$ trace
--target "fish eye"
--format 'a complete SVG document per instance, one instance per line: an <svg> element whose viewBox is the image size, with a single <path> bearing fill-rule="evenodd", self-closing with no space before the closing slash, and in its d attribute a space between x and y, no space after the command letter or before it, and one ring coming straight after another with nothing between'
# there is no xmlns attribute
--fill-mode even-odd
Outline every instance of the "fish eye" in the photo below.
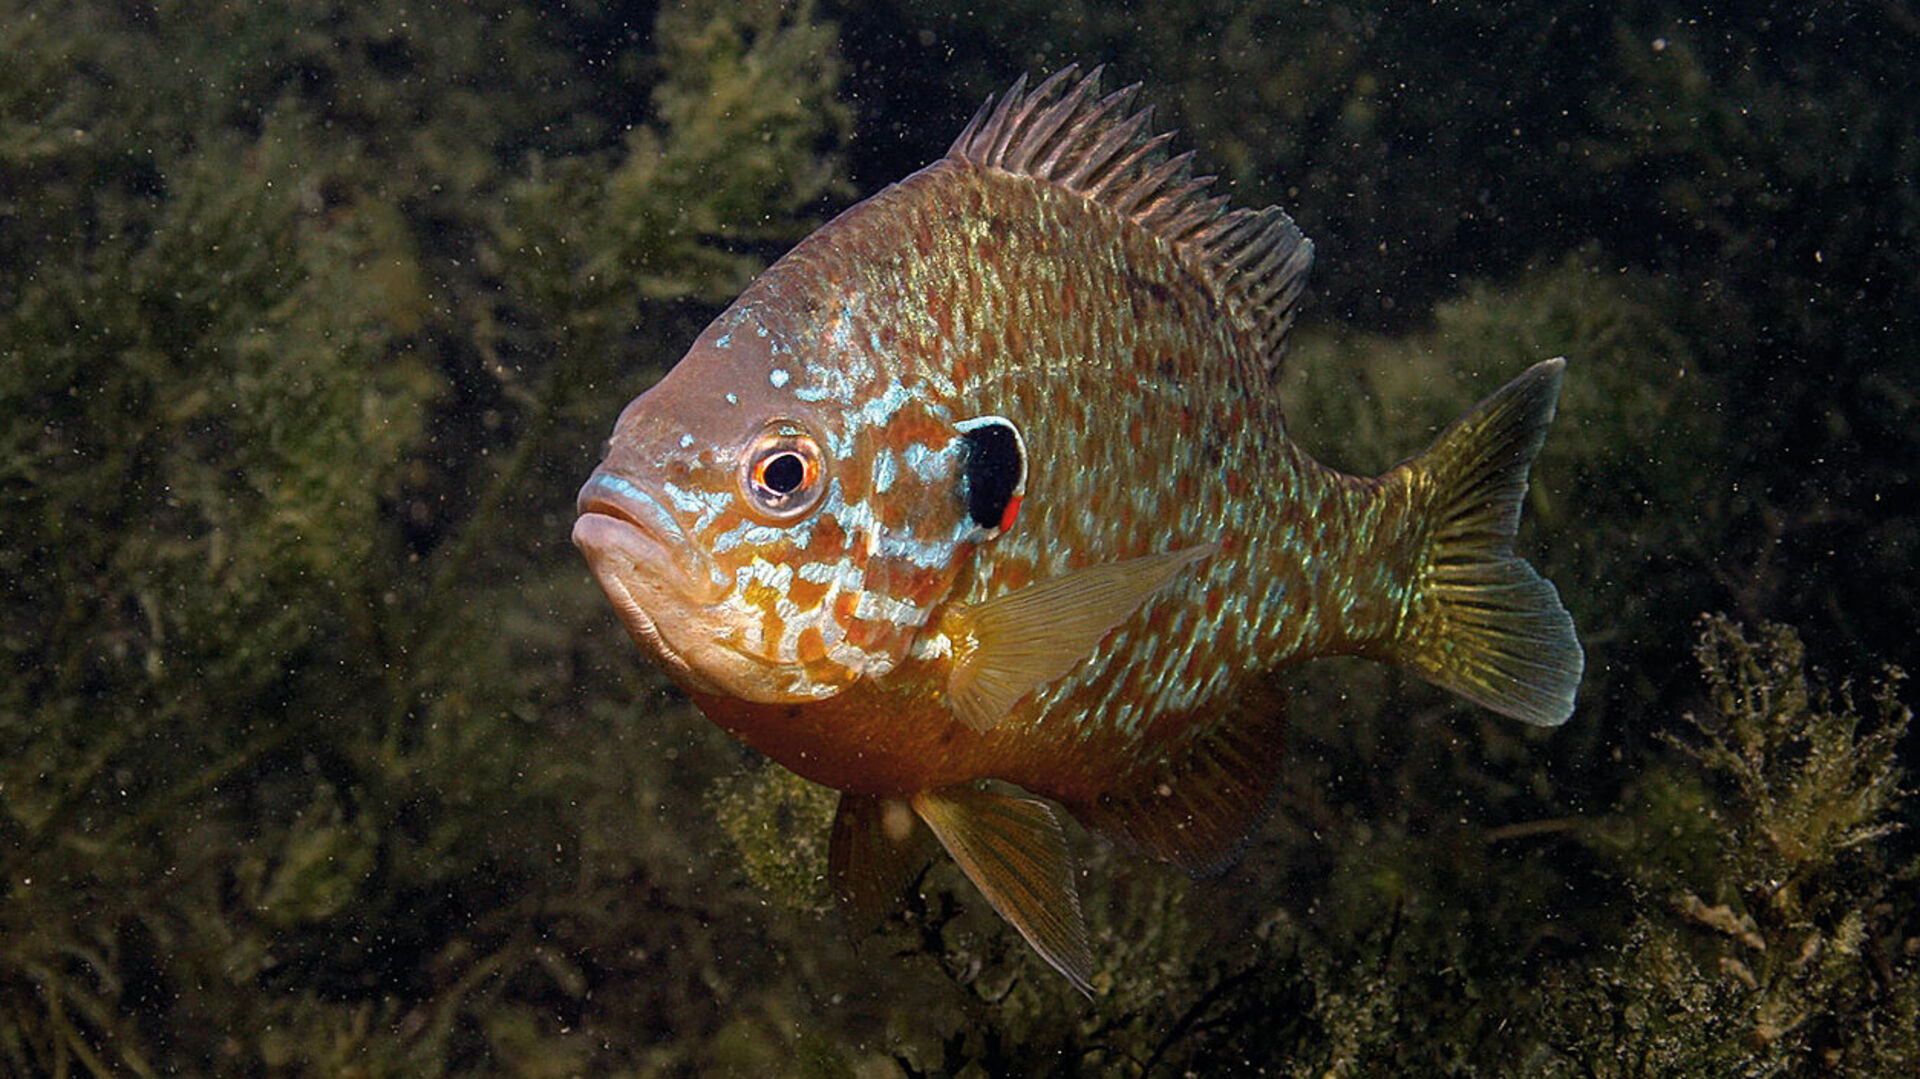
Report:
<svg viewBox="0 0 1920 1079"><path fill-rule="evenodd" d="M759 480L762 485L782 495L790 495L803 484L805 476L805 464L797 453L781 452L761 462L758 467Z"/></svg>
<svg viewBox="0 0 1920 1079"><path fill-rule="evenodd" d="M817 504L826 487L825 459L818 441L804 427L792 421L776 420L767 424L745 447L739 463L739 486L750 513L768 523L786 523L800 518Z"/></svg>

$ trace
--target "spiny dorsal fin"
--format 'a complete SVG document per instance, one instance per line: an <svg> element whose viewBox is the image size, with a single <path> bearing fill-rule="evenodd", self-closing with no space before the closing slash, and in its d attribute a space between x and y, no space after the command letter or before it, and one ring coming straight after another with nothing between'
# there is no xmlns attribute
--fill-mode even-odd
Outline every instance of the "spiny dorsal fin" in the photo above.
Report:
<svg viewBox="0 0 1920 1079"><path fill-rule="evenodd" d="M1068 66L1028 92L1024 75L996 102L989 98L948 150L948 157L1057 185L1114 210L1164 239L1230 310L1250 322L1270 369L1278 366L1312 258L1312 244L1281 209L1228 209L1226 197L1205 195L1215 177L1191 175L1192 152L1168 156L1172 132L1152 133L1150 108L1129 112L1140 84L1101 96L1099 67L1076 82L1077 66Z"/></svg>

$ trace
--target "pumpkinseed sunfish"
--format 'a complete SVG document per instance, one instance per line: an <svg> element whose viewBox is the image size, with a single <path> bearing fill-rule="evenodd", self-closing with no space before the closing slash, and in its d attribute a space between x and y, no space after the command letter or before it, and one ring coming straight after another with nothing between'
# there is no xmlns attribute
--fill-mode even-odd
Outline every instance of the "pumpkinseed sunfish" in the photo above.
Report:
<svg viewBox="0 0 1920 1079"><path fill-rule="evenodd" d="M899 897L934 835L996 909L1072 984L1091 994L1092 963L1062 826L1044 797L1101 834L1195 873L1220 865L1263 819L1274 799L1286 725L1276 671L1305 658L1347 653L1399 664L1488 708L1536 725L1568 719L1585 661L1557 591L1512 551L1530 466L1554 414L1564 362L1540 362L1476 407L1422 453L1371 479L1320 466L1288 438L1273 385L1313 247L1283 211L1230 209L1131 105L1137 86L1106 95L1071 68L984 105L940 160L842 213L770 267L696 339L683 360L620 414L603 462L580 491L573 537L631 636L716 724L791 770L841 792L830 844L830 881L842 900L871 911Z"/></svg>

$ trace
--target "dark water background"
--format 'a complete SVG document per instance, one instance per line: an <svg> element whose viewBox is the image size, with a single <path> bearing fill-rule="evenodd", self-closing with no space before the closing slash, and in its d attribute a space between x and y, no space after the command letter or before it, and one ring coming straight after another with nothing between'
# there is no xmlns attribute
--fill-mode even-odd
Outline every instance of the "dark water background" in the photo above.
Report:
<svg viewBox="0 0 1920 1079"><path fill-rule="evenodd" d="M1210 1074L1903 1075L1920 1068L1920 905L1907 722L1888 665L1915 665L1920 437L1920 17L1911 4L1540 4L1046 3L354 4L0 3L0 1075ZM1302 669L1281 809L1232 872L1200 884L1078 837L1103 996L1085 1004L943 867L890 926L851 945L820 886L829 799L733 746L639 661L567 540L573 497L615 415L763 265L833 212L938 155L985 94L1076 60L1133 80L1241 205L1283 204L1319 248L1286 383L1295 437L1342 468L1381 469L1532 360L1568 355L1567 397L1539 468L1522 544L1567 596L1589 652L1580 710L1561 731L1527 732L1393 673L1356 663Z"/></svg>

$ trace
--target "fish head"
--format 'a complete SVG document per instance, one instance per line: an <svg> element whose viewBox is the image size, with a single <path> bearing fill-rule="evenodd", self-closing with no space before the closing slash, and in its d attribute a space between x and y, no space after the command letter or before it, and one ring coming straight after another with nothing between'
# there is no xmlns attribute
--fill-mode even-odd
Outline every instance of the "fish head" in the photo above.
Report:
<svg viewBox="0 0 1920 1079"><path fill-rule="evenodd" d="M970 548L997 533L977 522L979 496L968 497L977 424L955 423L938 400L909 389L861 356L844 354L848 336L816 323L803 326L744 299L709 327L668 375L624 408L603 461L580 490L573 538L636 643L687 690L765 703L795 703L829 698L858 679L883 677L905 657L966 563Z"/></svg>

